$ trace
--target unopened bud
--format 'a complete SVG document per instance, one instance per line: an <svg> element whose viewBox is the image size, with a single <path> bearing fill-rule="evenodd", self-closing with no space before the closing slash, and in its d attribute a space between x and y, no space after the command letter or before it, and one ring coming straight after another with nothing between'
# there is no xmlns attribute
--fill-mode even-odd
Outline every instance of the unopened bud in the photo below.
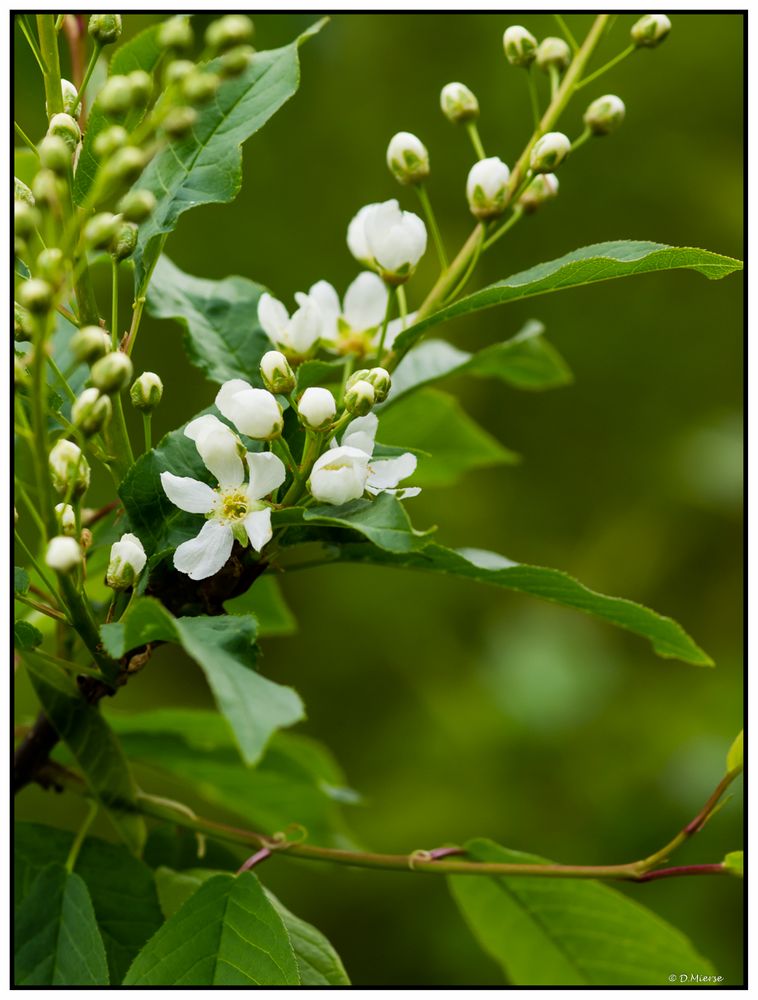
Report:
<svg viewBox="0 0 758 1000"><path fill-rule="evenodd" d="M184 137L192 128L197 118L197 113L192 107L181 106L171 110L167 115L163 123L163 128L168 136L172 139L178 139Z"/></svg>
<svg viewBox="0 0 758 1000"><path fill-rule="evenodd" d="M468 174L466 190L469 207L473 215L479 219L485 220L495 218L504 211L507 201L510 172L506 164L497 157L489 157L475 163Z"/></svg>
<svg viewBox="0 0 758 1000"><path fill-rule="evenodd" d="M51 169L43 168L37 173L32 182L32 189L36 204L53 208L57 206L60 200L60 185L55 173ZM44 145L46 140L40 145Z"/></svg>
<svg viewBox="0 0 758 1000"><path fill-rule="evenodd" d="M53 289L48 282L40 278L31 278L23 283L19 288L18 297L20 304L32 314L44 314L51 308L53 300Z"/></svg>
<svg viewBox="0 0 758 1000"><path fill-rule="evenodd" d="M375 403L381 403L386 399L391 387L391 378L389 372L385 369L381 367L375 367L370 370L364 380L373 386L375 397Z"/></svg>
<svg viewBox="0 0 758 1000"><path fill-rule="evenodd" d="M459 82L452 82L443 87L440 97L440 106L445 115L452 123L457 124L477 119L479 115L479 106L477 98L467 86Z"/></svg>
<svg viewBox="0 0 758 1000"><path fill-rule="evenodd" d="M90 481L90 467L80 448L72 441L65 439L60 439L53 447L49 456L49 468L54 489L59 495L76 497L84 493L88 489Z"/></svg>
<svg viewBox="0 0 758 1000"><path fill-rule="evenodd" d="M558 166L569 154L571 147L570 139L562 133L556 132L548 132L537 141L532 150L530 160L531 169L536 173L545 173L550 172Z"/></svg>
<svg viewBox="0 0 758 1000"><path fill-rule="evenodd" d="M152 77L144 70L137 69L129 73L127 78L131 86L132 98L133 105L140 108L146 107L150 100L153 89L153 84Z"/></svg>
<svg viewBox="0 0 758 1000"><path fill-rule="evenodd" d="M517 202L526 212L530 214L537 210L544 203L558 195L559 183L557 177L551 173L536 175Z"/></svg>
<svg viewBox="0 0 758 1000"><path fill-rule="evenodd" d="M84 390L74 402L71 411L72 421L81 431L85 437L89 437L100 432L110 421L112 413L112 406L110 398L106 395L102 395L98 388L89 388Z"/></svg>
<svg viewBox="0 0 758 1000"><path fill-rule="evenodd" d="M62 249L55 247L49 247L40 252L37 258L36 267L36 272L40 277L49 282L53 286L57 287L61 285L65 276L65 259Z"/></svg>
<svg viewBox="0 0 758 1000"><path fill-rule="evenodd" d="M147 219L152 213L156 204L155 195L150 191L145 189L131 190L122 198L117 207L119 212L126 221L139 224Z"/></svg>
<svg viewBox="0 0 758 1000"><path fill-rule="evenodd" d="M561 71L566 69L571 61L571 51L569 46L563 39L556 37L547 37L540 42L536 52L536 66L547 73L552 67Z"/></svg>
<svg viewBox="0 0 758 1000"><path fill-rule="evenodd" d="M28 311L17 303L14 303L14 339L17 341L26 341L31 339L33 327L31 317Z"/></svg>
<svg viewBox="0 0 758 1000"><path fill-rule="evenodd" d="M112 155L127 144L129 139L129 135L125 128L119 125L113 125L108 127L98 134L94 140L93 147L96 156L101 159L106 159Z"/></svg>
<svg viewBox="0 0 758 1000"><path fill-rule="evenodd" d="M104 212L92 217L86 224L84 228L84 239L87 245L94 249L107 249L110 245L115 236L121 221L119 217L110 213Z"/></svg>
<svg viewBox="0 0 758 1000"><path fill-rule="evenodd" d="M116 262L120 262L130 257L136 248L138 235L138 229L135 224L128 222L122 222L110 246L110 253Z"/></svg>
<svg viewBox="0 0 758 1000"><path fill-rule="evenodd" d="M246 70L254 54L254 49L248 45L239 45L230 49L222 54L219 60L219 72L224 77L234 77L239 75Z"/></svg>
<svg viewBox="0 0 758 1000"><path fill-rule="evenodd" d="M212 22L207 29L205 36L206 43L212 50L219 52L250 42L253 36L254 26L250 18L241 14L228 14Z"/></svg>
<svg viewBox="0 0 758 1000"><path fill-rule="evenodd" d="M35 200L31 190L25 183L18 178L14 176L14 197L15 201L22 201L31 206L34 206Z"/></svg>
<svg viewBox="0 0 758 1000"><path fill-rule="evenodd" d="M108 116L117 117L125 115L132 106L133 99L132 86L128 77L124 75L117 75L109 77L98 96L97 103L102 111Z"/></svg>
<svg viewBox="0 0 758 1000"><path fill-rule="evenodd" d="M196 65L193 61L185 59L176 59L167 65L164 78L167 86L175 83L179 83L196 69Z"/></svg>
<svg viewBox="0 0 758 1000"><path fill-rule="evenodd" d="M309 429L318 431L326 429L334 419L336 412L336 405L334 397L329 390L321 387L308 387L298 401L298 410L301 421Z"/></svg>
<svg viewBox="0 0 758 1000"><path fill-rule="evenodd" d="M506 57L513 66L528 67L534 60L536 56L537 40L527 29L520 25L514 25L507 28L503 36L503 44Z"/></svg>
<svg viewBox="0 0 758 1000"><path fill-rule="evenodd" d="M193 46L194 36L188 18L180 15L170 18L161 25L158 34L158 41L160 47L184 51L189 49Z"/></svg>
<svg viewBox="0 0 758 1000"><path fill-rule="evenodd" d="M265 387L271 392L275 394L287 395L293 391L296 385L296 379L292 369L287 359L281 352L273 350L265 353L261 359L260 370Z"/></svg>
<svg viewBox="0 0 758 1000"><path fill-rule="evenodd" d="M69 536L74 536L76 532L76 519L73 507L69 504L61 502L55 505L55 511L56 521L62 535Z"/></svg>
<svg viewBox="0 0 758 1000"><path fill-rule="evenodd" d="M398 181L404 185L420 183L428 177L430 172L428 152L422 142L414 134L407 132L399 132L392 137L388 146L386 157L388 167Z"/></svg>
<svg viewBox="0 0 758 1000"><path fill-rule="evenodd" d="M122 20L120 14L107 14L94 14L90 16L88 27L88 34L100 45L107 45L116 42L120 37L122 30Z"/></svg>
<svg viewBox="0 0 758 1000"><path fill-rule="evenodd" d="M124 533L121 538L111 546L109 563L106 574L106 582L108 586L117 591L126 590L134 585L146 564L147 558L141 542L138 537L130 533Z"/></svg>
<svg viewBox="0 0 758 1000"><path fill-rule="evenodd" d="M22 358L14 354L14 387L24 386L28 384L29 380L28 364L29 360L29 356Z"/></svg>
<svg viewBox="0 0 758 1000"><path fill-rule="evenodd" d="M63 106L64 112L77 118L81 110L81 103L79 99L78 91L74 84L66 79L62 78L61 83Z"/></svg>
<svg viewBox="0 0 758 1000"><path fill-rule="evenodd" d="M61 535L51 538L46 549L45 560L46 565L57 573L63 575L68 575L78 568L82 561L82 551L77 541L72 537L65 535Z"/></svg>
<svg viewBox="0 0 758 1000"><path fill-rule="evenodd" d="M102 168L102 182L105 189L110 191L114 188L129 186L140 176L145 165L145 154L135 146L125 146L115 152L105 163Z"/></svg>
<svg viewBox="0 0 758 1000"><path fill-rule="evenodd" d="M63 140L73 153L81 139L81 131L77 122L70 114L64 113L60 113L54 115L50 120L48 131L48 135L57 136Z"/></svg>
<svg viewBox="0 0 758 1000"><path fill-rule="evenodd" d="M60 135L48 135L39 143L38 150L41 166L51 171L59 177L65 176L71 168L73 153L71 148Z"/></svg>
<svg viewBox="0 0 758 1000"><path fill-rule="evenodd" d="M666 38L671 29L671 22L665 14L648 14L639 19L632 27L630 32L632 41L636 47L656 47Z"/></svg>
<svg viewBox="0 0 758 1000"><path fill-rule="evenodd" d="M74 334L69 342L69 349L77 362L90 364L110 351L111 347L111 338L109 334L98 326L87 326L80 329Z"/></svg>
<svg viewBox="0 0 758 1000"><path fill-rule="evenodd" d="M184 77L181 83L182 92L185 99L192 105L198 105L205 104L213 98L221 82L220 78L217 74L205 71L196 70Z"/></svg>
<svg viewBox="0 0 758 1000"><path fill-rule="evenodd" d="M624 120L625 114L625 106L623 101L615 95L604 95L591 103L587 109L583 117L584 122L594 135L599 136L606 135L616 130Z"/></svg>
<svg viewBox="0 0 758 1000"><path fill-rule="evenodd" d="M121 351L112 351L95 362L92 366L90 376L93 385L103 393L110 395L116 394L126 387L133 375L133 366L129 357Z"/></svg>
<svg viewBox="0 0 758 1000"><path fill-rule="evenodd" d="M143 372L133 383L130 390L131 401L135 408L146 414L152 413L160 403L163 395L163 383L159 376L152 372Z"/></svg>
<svg viewBox="0 0 758 1000"><path fill-rule="evenodd" d="M36 208L25 201L14 200L14 234L24 240L29 239L33 234L40 221L40 215Z"/></svg>
<svg viewBox="0 0 758 1000"><path fill-rule="evenodd" d="M376 401L376 396L374 388L368 381L363 380L359 380L345 393L344 404L347 411L357 416L362 416L368 413L371 409Z"/></svg>
<svg viewBox="0 0 758 1000"><path fill-rule="evenodd" d="M354 372L347 380L345 386L345 391L349 391L355 383L361 380L367 380L370 373L369 369L361 369Z"/></svg>

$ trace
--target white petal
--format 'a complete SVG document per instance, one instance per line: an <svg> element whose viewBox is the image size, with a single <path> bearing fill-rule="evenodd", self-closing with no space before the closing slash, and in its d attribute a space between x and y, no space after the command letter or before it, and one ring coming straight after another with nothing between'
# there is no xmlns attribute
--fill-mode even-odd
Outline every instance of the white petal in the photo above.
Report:
<svg viewBox="0 0 758 1000"><path fill-rule="evenodd" d="M321 335L322 319L319 307L315 301L300 293L300 305L291 318L287 333L289 346L299 354L306 354Z"/></svg>
<svg viewBox="0 0 758 1000"><path fill-rule="evenodd" d="M368 455L359 449L343 446L324 453L314 464L308 484L311 494L315 499L335 505L340 505L362 496L368 476Z"/></svg>
<svg viewBox="0 0 758 1000"><path fill-rule="evenodd" d="M244 467L239 451L236 436L226 427L205 434L196 441L196 447L205 465L214 476L221 487L238 487L244 480Z"/></svg>
<svg viewBox="0 0 758 1000"><path fill-rule="evenodd" d="M240 432L257 439L267 439L282 429L282 413L275 396L267 390L247 387L221 400L217 397L216 404L229 419L233 421ZM247 383L238 382L243 386Z"/></svg>
<svg viewBox="0 0 758 1000"><path fill-rule="evenodd" d="M236 418L239 413L239 408L235 401L235 397L244 391L252 389L252 386L247 382L241 379L233 379L224 383L219 390L215 399L215 404L218 410L228 419L236 423Z"/></svg>
<svg viewBox="0 0 758 1000"><path fill-rule="evenodd" d="M216 574L226 563L231 553L234 539L232 530L229 526L213 519L206 522L197 537L179 545L174 554L174 565L177 570L187 575L194 580L205 579Z"/></svg>
<svg viewBox="0 0 758 1000"><path fill-rule="evenodd" d="M265 508L248 514L243 523L252 547L259 553L272 536L271 519L271 509L267 507Z"/></svg>
<svg viewBox="0 0 758 1000"><path fill-rule="evenodd" d="M370 475L367 485L370 490L376 490L395 489L400 481L412 475L417 465L417 457L410 453L405 453L395 458L373 461L370 466Z"/></svg>
<svg viewBox="0 0 758 1000"><path fill-rule="evenodd" d="M377 207L376 203L363 206L350 222L347 233L347 241L348 247L353 256L359 261L366 264L371 264L372 254L368 245L365 229L366 217Z"/></svg>
<svg viewBox="0 0 758 1000"><path fill-rule="evenodd" d="M210 414L206 414L191 421L185 427L184 434L191 440L196 441L205 434L213 430L227 427L218 418Z"/></svg>
<svg viewBox="0 0 758 1000"><path fill-rule="evenodd" d="M322 279L313 285L309 290L308 296L318 307L321 314L321 338L333 342L337 337L337 320L341 310L338 294L332 285Z"/></svg>
<svg viewBox="0 0 758 1000"><path fill-rule="evenodd" d="M372 456L378 424L378 416L374 413L370 413L362 417L359 417L350 422L346 428L342 438L342 446L359 449L369 456Z"/></svg>
<svg viewBox="0 0 758 1000"><path fill-rule="evenodd" d="M366 271L361 273L349 286L345 295L344 304L344 316L351 328L357 331L364 331L377 326L382 322L386 310L388 293L383 281L375 273Z"/></svg>
<svg viewBox="0 0 758 1000"><path fill-rule="evenodd" d="M267 293L263 293L258 303L258 320L266 335L274 342L279 341L289 319L289 315L283 303Z"/></svg>
<svg viewBox="0 0 758 1000"><path fill-rule="evenodd" d="M217 495L207 484L188 477L179 477L169 472L163 472L160 476L162 486L166 495L171 502L181 510L191 513L207 513L214 509L217 501Z"/></svg>
<svg viewBox="0 0 758 1000"><path fill-rule="evenodd" d="M282 484L286 477L286 469L283 462L271 452L263 452L259 453L247 453L247 460L250 471L250 481L247 492L250 499L258 500L268 495Z"/></svg>
<svg viewBox="0 0 758 1000"><path fill-rule="evenodd" d="M392 320L388 324L384 344L385 349L391 348L396 338L403 330L412 325L415 321L417 314L418 313L414 312L407 315L403 321L402 317ZM374 339L377 346L380 336L380 331L378 331Z"/></svg>

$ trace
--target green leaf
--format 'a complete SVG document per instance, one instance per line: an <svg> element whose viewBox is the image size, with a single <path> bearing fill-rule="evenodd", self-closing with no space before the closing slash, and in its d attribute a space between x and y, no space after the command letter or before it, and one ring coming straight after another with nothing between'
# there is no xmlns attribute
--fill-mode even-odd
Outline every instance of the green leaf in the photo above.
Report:
<svg viewBox="0 0 758 1000"><path fill-rule="evenodd" d="M412 527L407 512L397 498L388 493L382 493L373 500L361 499L355 500L341 506L324 505L305 508L286 508L272 513L272 524L276 526L305 524L349 529L366 537L376 546L387 551L398 553L410 552L423 546L429 532L420 532Z"/></svg>
<svg viewBox="0 0 758 1000"><path fill-rule="evenodd" d="M616 278L672 269L694 269L710 279L720 279L743 267L740 261L697 248L680 248L647 241L611 241L580 248L552 261L543 263L486 287L429 316L405 330L396 339L393 346L396 357L402 357L429 328L447 320L476 311L512 301Z"/></svg>
<svg viewBox="0 0 758 1000"><path fill-rule="evenodd" d="M726 855L723 862L724 867L733 875L740 878L744 877L744 853L742 850L730 852Z"/></svg>
<svg viewBox="0 0 758 1000"><path fill-rule="evenodd" d="M16 620L14 624L14 646L20 651L31 651L43 642L43 636L39 629L24 620Z"/></svg>
<svg viewBox="0 0 758 1000"><path fill-rule="evenodd" d="M157 264L148 290L147 307L153 317L177 320L185 329L185 348L189 360L204 372L210 380L220 383L237 377L260 387L259 366L261 357L272 346L258 322L257 309L259 298L266 289L244 277L232 276L219 281L203 279L184 273L163 254Z"/></svg>
<svg viewBox="0 0 758 1000"><path fill-rule="evenodd" d="M224 607L227 612L234 615L251 614L258 620L258 637L293 635L297 630L297 623L291 610L287 604L277 580L273 575L265 574L256 580L254 584L243 594L225 602Z"/></svg>
<svg viewBox="0 0 758 1000"><path fill-rule="evenodd" d="M449 882L452 894L477 941L501 966L512 985L520 986L665 986L673 973L713 975L713 968L678 930L644 907L614 889L591 880L515 876L499 877L451 876ZM490 841L477 839L466 844L466 851L474 860L510 863L549 863L541 858L506 849Z"/></svg>
<svg viewBox="0 0 758 1000"><path fill-rule="evenodd" d="M246 872L235 878L230 875L217 875L207 881L150 940L134 961L124 981L127 986L174 985L197 986L300 986L297 962L283 921L269 901L254 873Z"/></svg>
<svg viewBox="0 0 758 1000"><path fill-rule="evenodd" d="M743 767L743 731L741 730L731 746L726 758L726 767L727 773L734 771L741 771Z"/></svg>
<svg viewBox="0 0 758 1000"><path fill-rule="evenodd" d="M137 789L127 763L117 739L98 709L89 704L84 698L73 680L61 671L36 656L27 666L31 681L43 709L78 764L93 794L105 809L122 839L135 854L140 854L146 835L144 820L135 812L129 811L135 804Z"/></svg>
<svg viewBox="0 0 758 1000"><path fill-rule="evenodd" d="M115 658L149 642L161 641L176 642L202 668L219 708L229 721L244 759L252 764L260 758L267 743L277 729L294 724L305 716L302 703L295 690L274 683L254 671L256 622L251 616L231 616L174 618L156 599L144 597L136 600L120 622L100 627L105 649Z"/></svg>
<svg viewBox="0 0 758 1000"><path fill-rule="evenodd" d="M109 76L126 74L139 69L152 74L165 51L157 42L160 25L156 24L147 28L116 49L109 67ZM90 189L100 164L99 160L94 151L94 141L97 135L113 121L102 109L99 101L95 100L90 112L74 179L74 200L77 205L81 205ZM144 116L144 109L132 108L121 123L130 132L134 131ZM141 181L136 185L142 187Z"/></svg>
<svg viewBox="0 0 758 1000"><path fill-rule="evenodd" d="M496 378L516 388L530 390L544 390L568 384L572 381L571 371L559 353L544 337L544 325L537 320L529 320L518 334L506 341L492 345L474 354L463 351L443 340L423 341L405 355L392 376L392 389L387 401L387 407L404 394L423 385L449 376L468 375Z"/></svg>
<svg viewBox="0 0 758 1000"><path fill-rule="evenodd" d="M25 568L14 566L14 594L16 595L23 596L27 594L30 584L29 576Z"/></svg>
<svg viewBox="0 0 758 1000"><path fill-rule="evenodd" d="M213 100L201 110L190 134L184 139L172 142L159 151L143 172L139 182L140 188L151 190L157 198L157 205L150 218L140 226L138 246L135 255L135 281L138 292L144 292L144 286L160 248L160 236L174 230L181 214L198 205L229 202L235 198L241 186L241 144L261 128L268 120L297 90L299 83L298 47L326 23L321 20L284 48L255 53L247 69L237 77L224 82Z"/></svg>
<svg viewBox="0 0 758 1000"><path fill-rule="evenodd" d="M122 848L96 838L88 838L84 842L77 857L74 871L87 885L105 949L112 984L119 984L136 954L163 921L152 873L146 865ZM14 893L17 906L27 896L39 872L50 862L65 863L73 841L73 833L34 823L16 823L14 833Z"/></svg>
<svg viewBox="0 0 758 1000"><path fill-rule="evenodd" d="M99 933L91 900L84 881L76 874L69 873L62 864L51 864L41 871L17 913L15 923L14 986L103 986L109 984L105 950Z"/></svg>
<svg viewBox="0 0 758 1000"><path fill-rule="evenodd" d="M402 397L380 416L380 435L384 443L427 453L420 457L416 471L406 485L439 487L453 484L468 471L518 462L519 456L505 447L467 415L455 397L435 389L421 389Z"/></svg>
<svg viewBox="0 0 758 1000"><path fill-rule="evenodd" d="M160 709L131 715L112 714L110 720L131 760L165 772L187 784L193 793L212 805L233 812L255 828L272 835L296 821L308 830L309 841L336 847L355 846L345 827L341 806L359 801L358 795L346 786L345 777L326 748L314 740L298 734L278 733L273 736L260 762L254 767L248 767L241 761L228 723L220 715L202 710L182 709Z"/></svg>
<svg viewBox="0 0 758 1000"><path fill-rule="evenodd" d="M307 388L313 386L320 386L340 380L344 371L346 359L339 358L329 361L318 359L306 361L297 368L297 374L296 395L302 392Z"/></svg>
<svg viewBox="0 0 758 1000"><path fill-rule="evenodd" d="M443 573L487 583L536 596L555 603L582 611L648 639L658 655L701 666L712 666L713 662L708 656L675 621L629 600L605 596L590 589L560 570L515 563L498 554L476 549L451 550L432 543L419 552L404 554L391 554L365 544L347 544L331 548L325 558L350 562L362 562Z"/></svg>
<svg viewBox="0 0 758 1000"><path fill-rule="evenodd" d="M29 279L31 276L31 272L27 264L22 259L17 256L15 256L14 270L16 275L24 279Z"/></svg>

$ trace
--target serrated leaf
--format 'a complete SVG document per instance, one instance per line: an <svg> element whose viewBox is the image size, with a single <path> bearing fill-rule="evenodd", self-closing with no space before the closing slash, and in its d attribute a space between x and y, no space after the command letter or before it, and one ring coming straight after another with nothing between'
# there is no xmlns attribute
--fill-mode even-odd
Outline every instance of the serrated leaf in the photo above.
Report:
<svg viewBox="0 0 758 1000"><path fill-rule="evenodd" d="M106 810L118 833L135 855L140 853L146 837L144 819L129 808L135 806L137 790L126 760L114 734L99 711L85 700L74 681L61 671L37 657L26 665L32 684L45 713L75 759L93 794Z"/></svg>
<svg viewBox="0 0 758 1000"><path fill-rule="evenodd" d="M14 982L15 987L44 986L70 986L87 987L109 985L109 978L104 947L98 929L92 904L85 883L77 874L69 873L62 864L50 864L41 871L19 909L15 919Z"/></svg>
<svg viewBox="0 0 758 1000"><path fill-rule="evenodd" d="M143 597L136 600L121 621L100 627L104 648L116 658L130 650L155 641L176 642L201 667L220 709L229 721L244 759L252 764L260 758L267 743L277 729L291 725L305 717L302 702L294 689L275 684L255 671L256 621L250 616L206 616L175 618L155 598Z"/></svg>
<svg viewBox="0 0 758 1000"><path fill-rule="evenodd" d="M430 543L421 552L404 554L388 553L366 544L343 544L330 550L329 557L335 561L361 562L444 573L498 586L539 597L548 601L579 610L648 639L658 655L701 666L713 666L713 661L695 643L678 623L630 600L606 596L590 589L562 571L512 562L499 554L475 549L452 550Z"/></svg>
<svg viewBox="0 0 758 1000"><path fill-rule="evenodd" d="M454 876L448 878L453 897L478 942L501 966L512 985L520 986L666 986L672 973L713 975L713 968L678 930L638 903L610 887L591 880L509 876L494 877ZM473 860L508 863L548 863L542 858L506 849L490 841L477 839L466 844L467 853Z"/></svg>
<svg viewBox="0 0 758 1000"><path fill-rule="evenodd" d="M142 174L138 185L156 194L157 205L150 218L140 226L138 245L135 254L135 287L141 291L153 265L160 236L173 230L183 212L198 205L229 202L235 198L241 185L241 144L261 128L268 120L297 90L299 83L298 47L323 26L323 21L317 23L287 46L276 50L256 52L246 70L237 77L224 81L213 100L201 110L190 134L159 151Z"/></svg>
<svg viewBox="0 0 758 1000"><path fill-rule="evenodd" d="M150 940L134 961L124 981L126 986L298 986L300 979L296 959L283 921L267 898L255 874L247 871L236 878L230 875L217 875L205 882Z"/></svg>
<svg viewBox="0 0 758 1000"><path fill-rule="evenodd" d="M695 248L680 248L652 242L623 240L605 242L577 249L557 259L543 263L486 287L440 310L403 331L394 341L393 350L396 357L401 357L433 326L459 316L512 301L607 280L650 272L678 269L694 269L710 279L722 278L742 268L742 263L732 258Z"/></svg>
<svg viewBox="0 0 758 1000"><path fill-rule="evenodd" d="M30 583L29 575L23 567L14 566L14 594L17 595L23 596L27 594L29 589Z"/></svg>
<svg viewBox="0 0 758 1000"><path fill-rule="evenodd" d="M39 629L24 620L17 620L14 624L14 645L17 650L26 652L32 650L38 646L43 642L43 636Z"/></svg>
<svg viewBox="0 0 758 1000"><path fill-rule="evenodd" d="M744 853L742 850L730 852L726 855L723 862L724 867L733 875L740 878L744 877Z"/></svg>
<svg viewBox="0 0 758 1000"><path fill-rule="evenodd" d="M124 849L96 838L87 837L77 857L74 872L86 882L105 949L112 984L119 984L138 951L163 922L152 873L147 866ZM17 906L27 896L35 879L44 866L52 862L65 863L75 835L70 832L34 823L18 822L14 830L14 895Z"/></svg>
<svg viewBox="0 0 758 1000"><path fill-rule="evenodd" d="M467 472L476 469L516 463L520 460L516 453L506 448L467 414L455 397L436 389L423 388L403 396L380 416L380 433L383 443L425 452L419 459L416 472L404 485L435 487L451 485Z"/></svg>
<svg viewBox="0 0 758 1000"><path fill-rule="evenodd" d="M741 730L731 746L726 758L726 769L728 773L734 771L741 771L743 767L743 731Z"/></svg>
<svg viewBox="0 0 758 1000"><path fill-rule="evenodd" d="M297 630L297 622L283 595L277 579L272 574L264 574L243 594L225 602L224 607L229 614L251 614L258 620L258 637L285 636L294 634Z"/></svg>

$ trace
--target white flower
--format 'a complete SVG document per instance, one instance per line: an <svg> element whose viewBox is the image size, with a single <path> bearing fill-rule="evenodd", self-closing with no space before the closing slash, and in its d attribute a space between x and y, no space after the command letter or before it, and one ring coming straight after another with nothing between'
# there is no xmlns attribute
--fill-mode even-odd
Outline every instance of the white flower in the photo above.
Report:
<svg viewBox="0 0 758 1000"><path fill-rule="evenodd" d="M253 387L242 379L232 379L222 385L215 399L215 404L219 411L236 426L239 431L254 439L269 440L280 435L283 425L282 412L276 397L267 390Z"/></svg>
<svg viewBox="0 0 758 1000"><path fill-rule="evenodd" d="M46 550L45 559L46 565L57 573L64 574L70 573L80 565L82 560L82 553L78 542L72 537L63 535L54 537L49 542Z"/></svg>
<svg viewBox="0 0 758 1000"><path fill-rule="evenodd" d="M387 165L397 180L402 184L413 184L421 182L428 177L430 171L428 151L419 138L410 132L398 132L392 138L389 143L386 155Z"/></svg>
<svg viewBox="0 0 758 1000"><path fill-rule="evenodd" d="M298 412L305 426L313 430L324 430L333 420L336 413L336 404L334 396L328 389L320 387L307 387L298 401Z"/></svg>
<svg viewBox="0 0 758 1000"><path fill-rule="evenodd" d="M299 308L290 316L282 302L265 292L261 297L258 306L258 320L265 333L274 344L286 353L298 356L307 355L317 342L321 334L322 320L317 303L305 294L299 292L294 295Z"/></svg>
<svg viewBox="0 0 758 1000"><path fill-rule="evenodd" d="M89 486L90 480L90 468L78 445L66 439L61 439L52 448L49 457L49 466L54 489L61 495L67 495L71 488L73 496L78 496L85 492Z"/></svg>
<svg viewBox="0 0 758 1000"><path fill-rule="evenodd" d="M174 567L194 580L205 579L217 573L227 563L236 537L243 545L248 541L257 552L271 539L271 509L262 500L285 481L286 471L281 459L269 452L246 454L250 482L245 483L245 468L241 455L241 444L235 434L215 417L208 415L191 421L184 433L193 440L204 463L220 484L214 489L205 483L188 477L180 477L168 472L161 473L161 481L164 491L171 502L184 511L206 515L207 520L197 537L179 545L174 554Z"/></svg>
<svg viewBox="0 0 758 1000"><path fill-rule="evenodd" d="M388 290L379 276L372 271L363 271L348 287L342 304L334 287L326 281L319 281L309 289L309 298L317 303L322 317L321 339L330 349L343 353L365 354L373 349L373 334L383 321L387 306Z"/></svg>
<svg viewBox="0 0 758 1000"><path fill-rule="evenodd" d="M111 546L109 563L107 568L106 579L107 585L115 590L124 590L133 586L145 566L147 559L143 546L138 537L131 533L124 533L121 538Z"/></svg>
<svg viewBox="0 0 758 1000"><path fill-rule="evenodd" d="M536 173L545 173L550 172L564 160L571 150L571 142L565 134L558 132L550 132L544 134L535 144L532 150L530 158L531 169Z"/></svg>
<svg viewBox="0 0 758 1000"><path fill-rule="evenodd" d="M316 460L311 471L308 487L312 495L316 500L335 505L340 505L359 498L363 495L369 475L368 463L370 457L363 451L353 447L335 447L328 450Z"/></svg>
<svg viewBox="0 0 758 1000"><path fill-rule="evenodd" d="M74 536L76 529L76 519L73 507L69 504L61 502L55 505L56 520L63 535Z"/></svg>
<svg viewBox="0 0 758 1000"><path fill-rule="evenodd" d="M505 208L510 174L509 168L499 157L493 156L479 161L473 165L468 175L466 189L470 210L478 219L490 219L502 214Z"/></svg>
<svg viewBox="0 0 758 1000"><path fill-rule="evenodd" d="M412 213L401 210L396 198L384 202L364 206L353 219L348 228L347 240L350 251L360 262L367 264L378 271L384 280L392 284L399 284L408 280L426 249L427 239L426 227L421 219Z"/></svg>

